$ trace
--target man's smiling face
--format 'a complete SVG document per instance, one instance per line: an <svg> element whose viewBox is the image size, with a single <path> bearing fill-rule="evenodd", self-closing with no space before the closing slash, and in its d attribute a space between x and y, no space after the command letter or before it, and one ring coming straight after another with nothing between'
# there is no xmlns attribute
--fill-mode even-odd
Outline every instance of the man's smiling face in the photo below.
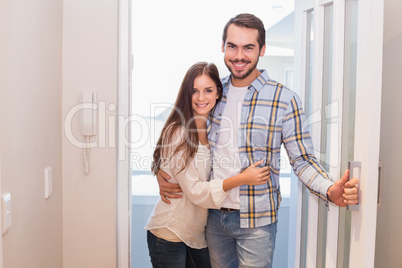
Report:
<svg viewBox="0 0 402 268"><path fill-rule="evenodd" d="M265 51L265 44L260 50L259 44L257 40L258 36L258 31L259 30L236 26L235 24L231 24L228 28L227 33L227 37L224 44L222 46L222 52L224 52L224 59L225 63L232 75L232 84L235 86L248 86L259 76L260 72L256 69L259 57L264 55Z"/></svg>

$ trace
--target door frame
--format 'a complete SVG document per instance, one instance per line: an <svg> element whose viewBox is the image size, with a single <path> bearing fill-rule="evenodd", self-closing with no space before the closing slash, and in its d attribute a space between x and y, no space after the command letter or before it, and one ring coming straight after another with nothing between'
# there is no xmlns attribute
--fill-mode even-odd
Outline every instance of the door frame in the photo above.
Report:
<svg viewBox="0 0 402 268"><path fill-rule="evenodd" d="M374 267L376 222L377 208L377 190L380 128L381 102L382 68L383 22L384 0L359 0L358 59L356 88L356 106L360 107L356 112L355 136L360 138L355 139L355 160L362 161L359 197L360 209L352 211L350 267ZM129 149L120 137L129 137L126 128L118 124L116 136L118 146L117 165L117 250L117 268L131 267L131 252L130 235L131 217L130 213L131 200L129 166ZM129 118L130 104L129 100L131 79L131 21L130 16L131 0L119 0L119 39L118 86L118 104L117 112L118 118ZM295 267L299 267L300 247L300 209L297 213L298 225L296 232L296 238ZM299 38L303 26L297 23L300 18L295 12L296 32L295 40L304 41ZM303 60L295 58L295 65L303 70ZM295 76L296 85L300 85L304 78ZM329 1L315 0L308 0L312 3L322 4ZM298 195L299 202L301 190L299 185ZM303 96L304 87L299 95ZM299 1L295 1L295 10L297 5ZM366 63L367 58L372 64ZM295 53L299 49L295 47ZM302 55L303 51L299 51Z"/></svg>
<svg viewBox="0 0 402 268"><path fill-rule="evenodd" d="M3 268L3 235L1 235L0 238L0 268ZM0 148L0 193L2 193L1 188L2 190L1 183L1 173L2 175L1 168L1 146ZM0 217L0 230L2 230L2 212L1 210ZM1 143L1 134L0 132L0 145Z"/></svg>
<svg viewBox="0 0 402 268"><path fill-rule="evenodd" d="M117 225L116 236L117 234L116 260L118 268L131 268L131 245L130 241L131 233L131 197L130 163L129 159L130 155L129 147L126 143L126 137L131 137L129 127L126 126L126 120L130 115L131 92L130 94L131 82L132 56L131 49L131 0L119 0L119 5L118 26L119 24L118 37L118 75L117 118L116 143L118 145L116 158L117 164L117 198L116 202L117 216Z"/></svg>

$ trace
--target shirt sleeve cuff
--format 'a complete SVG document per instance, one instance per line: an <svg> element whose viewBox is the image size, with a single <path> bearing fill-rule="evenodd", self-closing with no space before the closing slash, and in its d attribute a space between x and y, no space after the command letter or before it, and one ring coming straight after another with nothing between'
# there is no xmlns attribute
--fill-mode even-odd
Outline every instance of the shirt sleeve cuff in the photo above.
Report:
<svg viewBox="0 0 402 268"><path fill-rule="evenodd" d="M330 201L327 195L329 187L331 187L334 183L332 181L326 180L323 184L321 189L323 189L324 193L323 191L322 196L325 198L321 198L326 202L326 205L329 211L329 201Z"/></svg>
<svg viewBox="0 0 402 268"><path fill-rule="evenodd" d="M214 179L209 182L210 184L210 186L212 198L216 206L216 208L220 208L226 197L227 197L228 193L223 190L223 180L218 179Z"/></svg>

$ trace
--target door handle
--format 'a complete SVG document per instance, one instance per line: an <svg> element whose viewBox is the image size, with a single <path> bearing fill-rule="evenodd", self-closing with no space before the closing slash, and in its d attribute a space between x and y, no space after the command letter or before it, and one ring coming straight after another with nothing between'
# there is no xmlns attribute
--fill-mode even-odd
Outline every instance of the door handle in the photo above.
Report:
<svg viewBox="0 0 402 268"><path fill-rule="evenodd" d="M349 175L349 181L350 179L357 176L354 176L354 170L355 168L359 168L358 178L359 180L358 188L358 192L359 194L359 189L361 173L361 161L349 161L348 163L348 167L350 172ZM347 209L350 210L357 210L360 208L359 201L357 205L347 205ZM358 201L360 197L358 195Z"/></svg>

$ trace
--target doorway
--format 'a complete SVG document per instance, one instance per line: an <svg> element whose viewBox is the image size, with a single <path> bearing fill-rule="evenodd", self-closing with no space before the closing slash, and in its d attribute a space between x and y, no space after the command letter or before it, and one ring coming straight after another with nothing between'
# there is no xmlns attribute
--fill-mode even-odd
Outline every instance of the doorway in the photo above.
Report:
<svg viewBox="0 0 402 268"><path fill-rule="evenodd" d="M153 151L163 125L172 107L184 74L193 63L200 61L214 62L218 67L221 77L227 76L229 72L223 62L223 55L220 50L222 41L221 36L223 28L227 21L236 14L246 12L254 14L263 20L267 33L267 53L259 62L258 68L267 70L270 76L291 88L293 87L293 52L294 0L272 1L261 0L252 7L245 9L242 1L203 1L200 5L181 0L149 2L133 0L131 12L132 22L131 26L133 60L131 102L131 148L130 152L131 190L131 267L151 267L147 250L145 226L159 195L158 183L150 171ZM288 267L293 260L289 256L289 245L293 239L289 235L295 223L289 224L295 220L290 212L292 182L297 181L291 179L292 173L287 157L283 157L281 174L281 191L283 197L279 214L280 227L278 229L276 251L274 259L274 267Z"/></svg>

